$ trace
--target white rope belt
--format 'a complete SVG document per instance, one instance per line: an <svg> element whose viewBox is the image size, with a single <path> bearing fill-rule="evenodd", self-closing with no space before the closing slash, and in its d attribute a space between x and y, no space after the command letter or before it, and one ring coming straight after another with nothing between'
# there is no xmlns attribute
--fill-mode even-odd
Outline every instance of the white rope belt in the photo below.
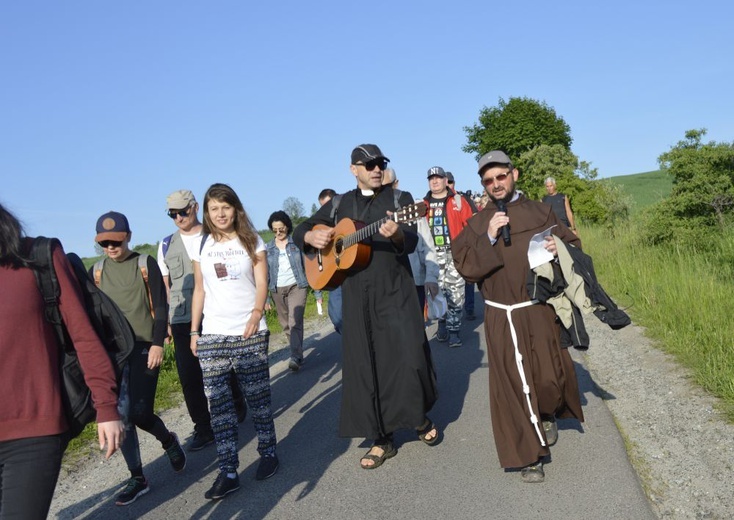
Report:
<svg viewBox="0 0 734 520"><path fill-rule="evenodd" d="M485 300L485 304L495 308L505 310L509 324L515 353L515 361L522 384L523 392L525 396L530 414L529 418L534 427L539 440L542 446L547 446L540 431L537 417L533 411L530 398L530 391L524 371L522 360L522 356L519 351L518 346L517 336L512 317L512 311L516 309L530 306L539 303L537 300L528 301L513 305L506 305L494 302L489 300Z"/></svg>

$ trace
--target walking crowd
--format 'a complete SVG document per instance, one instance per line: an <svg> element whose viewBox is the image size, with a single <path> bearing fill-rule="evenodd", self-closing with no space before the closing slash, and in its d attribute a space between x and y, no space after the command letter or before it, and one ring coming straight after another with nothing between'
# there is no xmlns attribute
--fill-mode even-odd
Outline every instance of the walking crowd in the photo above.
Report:
<svg viewBox="0 0 734 520"><path fill-rule="evenodd" d="M457 191L453 174L436 165L427 170L428 191L421 200L400 189L396 174L378 145L364 144L352 149L349 166L357 187L341 195L328 188L318 194L320 209L296 227L284 211L274 211L266 223L275 237L264 243L236 192L228 184L212 184L199 202L189 189L174 190L166 199L167 212L177 230L160 241L156 259L130 249L132 230L127 216L113 210L98 217L95 240L106 256L89 269L89 277L121 310L136 336L124 385L117 382L111 361L85 313L82 295L60 244L53 251L53 265L60 282L60 308L68 334L73 339L97 413L99 443L107 458L120 448L130 476L116 497L116 505L127 506L152 489L143 470L137 432L140 428L157 439L174 472L185 471L187 455L215 444L219 471L204 499L219 500L239 489L238 428L249 412L258 440L258 481L274 476L279 467L268 363L269 337L264 311L274 307L288 342L290 372L308 369L303 349L306 302L310 284L319 301L328 290L328 315L342 342L342 382L339 436L369 439L371 446L359 459L360 468L373 471L398 453L393 437L397 430L409 429L429 447L443 440L441 428L429 415L440 394L426 330L426 300L445 300L445 313L437 318L436 341L460 349L463 320L475 320L475 285L481 294L489 367L491 420L500 466L519 469L523 482L543 482L550 449L558 438L557 417L584 420L576 376L565 338L569 324L557 302L565 271L560 265L581 246L568 198L556 192L554 179L547 179L548 204L530 200L515 187L520 174L504 151L491 151L480 158L476 169L485 193L480 197ZM68 439L58 365L59 351L34 274L32 238L26 237L17 218L0 205L0 358L0 391L5 397L0 405L0 518L46 518ZM153 407L164 349L171 344L194 434L185 446L154 412ZM527 250L538 237L548 257L545 266L531 265Z"/></svg>

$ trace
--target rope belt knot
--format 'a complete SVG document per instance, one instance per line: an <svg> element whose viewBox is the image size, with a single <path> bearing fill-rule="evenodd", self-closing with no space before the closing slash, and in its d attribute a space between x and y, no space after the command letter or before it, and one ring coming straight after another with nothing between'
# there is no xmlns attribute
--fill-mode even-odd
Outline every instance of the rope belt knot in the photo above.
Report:
<svg viewBox="0 0 734 520"><path fill-rule="evenodd" d="M530 415L529 417L530 421L533 425L539 440L542 446L547 446L540 431L538 418L533 411L530 398L530 390L524 370L522 361L523 359L518 347L517 335L512 318L512 312L513 310L537 304L539 300L532 300L512 305L507 305L495 302L489 300L485 300L485 304L498 309L505 310L510 327L511 335L515 352L515 361L522 384L522 389L526 399Z"/></svg>

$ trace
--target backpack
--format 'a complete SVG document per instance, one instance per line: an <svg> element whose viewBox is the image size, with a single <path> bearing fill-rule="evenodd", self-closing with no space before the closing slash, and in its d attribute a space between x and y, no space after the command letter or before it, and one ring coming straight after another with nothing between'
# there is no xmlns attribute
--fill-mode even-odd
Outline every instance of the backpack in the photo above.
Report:
<svg viewBox="0 0 734 520"><path fill-rule="evenodd" d="M45 302L45 318L53 325L60 352L60 361L62 401L69 429L66 435L69 439L78 436L87 424L96 420L96 415L90 390L85 381L82 368L72 341L64 323L59 308L60 287L53 263L53 249L56 244L60 247L59 240L52 238L38 237L33 240L30 256L34 263L34 272L39 290ZM89 276L80 258L75 253L68 253L67 257L71 265L82 294L84 306L90 321L111 360L117 381L119 410L124 417L124 408L127 404L127 361L135 345L135 335L132 328L122 312L112 299L100 290Z"/></svg>

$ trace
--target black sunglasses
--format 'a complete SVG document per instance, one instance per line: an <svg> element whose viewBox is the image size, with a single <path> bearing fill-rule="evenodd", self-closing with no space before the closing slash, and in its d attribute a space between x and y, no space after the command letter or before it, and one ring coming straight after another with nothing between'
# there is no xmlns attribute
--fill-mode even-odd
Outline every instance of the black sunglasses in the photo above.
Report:
<svg viewBox="0 0 734 520"><path fill-rule="evenodd" d="M106 240L104 240L97 243L101 246L104 250L105 249L111 246L115 248L119 247L122 245L122 241Z"/></svg>
<svg viewBox="0 0 734 520"><path fill-rule="evenodd" d="M387 168L388 161L385 159L376 159L365 163L359 162L355 164L364 166L367 171L372 171L376 168L382 171Z"/></svg>
<svg viewBox="0 0 734 520"><path fill-rule="evenodd" d="M183 218L187 216L188 216L189 212L190 212L191 206L188 207L183 209L177 210L168 210L167 213L170 218L175 220L178 216L182 217Z"/></svg>

